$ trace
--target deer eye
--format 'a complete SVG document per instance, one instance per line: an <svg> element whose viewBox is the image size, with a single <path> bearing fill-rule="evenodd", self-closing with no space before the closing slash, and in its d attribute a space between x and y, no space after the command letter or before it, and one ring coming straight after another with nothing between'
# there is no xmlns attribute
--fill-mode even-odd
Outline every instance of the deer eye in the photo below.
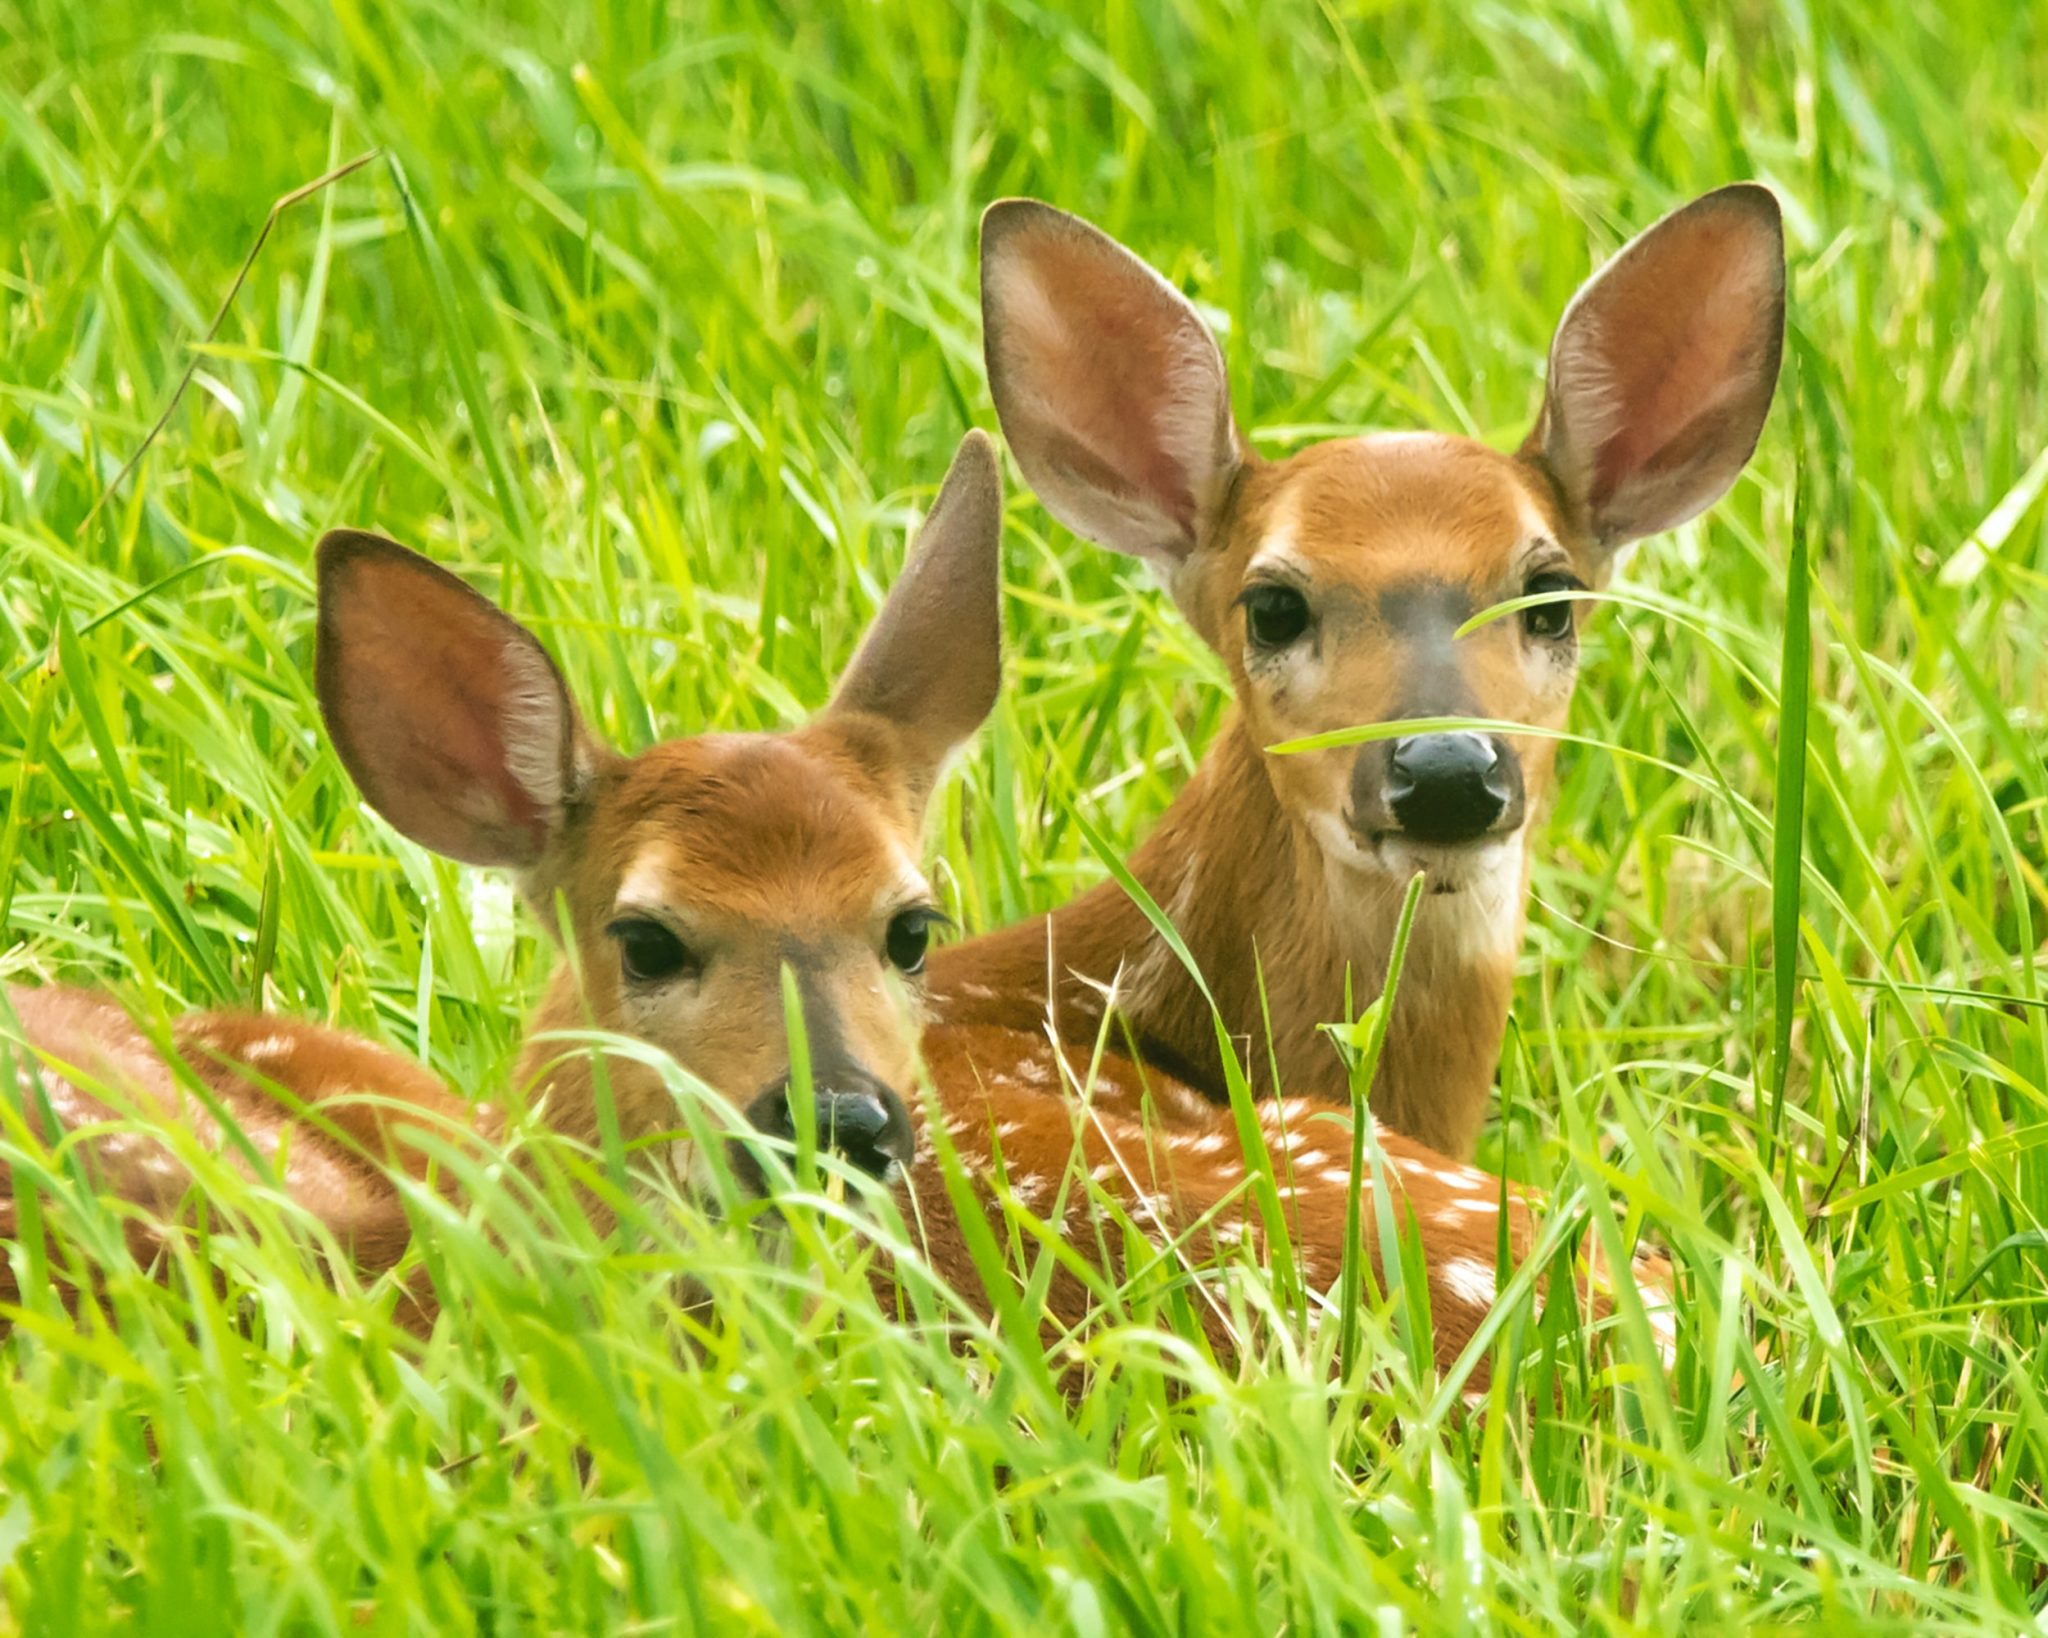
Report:
<svg viewBox="0 0 2048 1638"><path fill-rule="evenodd" d="M606 930L619 946L622 973L630 983L647 984L668 981L701 971L701 963L675 934L662 924L648 918L622 918L610 924Z"/></svg>
<svg viewBox="0 0 2048 1638"><path fill-rule="evenodd" d="M899 912L889 923L885 938L884 952L887 960L907 976L917 974L924 966L932 928L946 919L936 912L922 907Z"/></svg>
<svg viewBox="0 0 2048 1638"><path fill-rule="evenodd" d="M1294 587L1272 583L1251 586L1242 595L1248 635L1256 647L1275 650L1290 646L1304 634L1310 622L1310 611L1305 597Z"/></svg>
<svg viewBox="0 0 2048 1638"><path fill-rule="evenodd" d="M1530 637L1544 641L1559 641L1573 632L1573 602L1561 597L1558 601L1530 605L1521 611L1522 627ZM1571 575L1547 570L1531 576L1524 587L1524 595L1533 597L1575 592L1583 589L1581 583Z"/></svg>

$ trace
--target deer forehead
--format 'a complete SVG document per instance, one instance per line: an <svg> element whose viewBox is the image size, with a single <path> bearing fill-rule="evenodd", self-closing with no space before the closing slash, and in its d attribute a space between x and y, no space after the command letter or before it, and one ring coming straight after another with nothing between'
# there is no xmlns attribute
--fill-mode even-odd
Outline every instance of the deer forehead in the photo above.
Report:
<svg viewBox="0 0 2048 1638"><path fill-rule="evenodd" d="M1491 602L1505 577L1532 546L1562 539L1557 507L1540 475L1525 463L1470 440L1431 433L1380 433L1324 442L1253 474L1231 543L1245 571L1281 572L1321 586L1350 586L1370 594L1388 586L1420 582L1462 585Z"/></svg>
<svg viewBox="0 0 2048 1638"><path fill-rule="evenodd" d="M644 752L617 771L592 806L593 842L585 891L600 914L634 910L667 911L777 934L863 927L928 896L929 888L916 863L915 834L895 801L833 747L773 735L728 735L673 742Z"/></svg>

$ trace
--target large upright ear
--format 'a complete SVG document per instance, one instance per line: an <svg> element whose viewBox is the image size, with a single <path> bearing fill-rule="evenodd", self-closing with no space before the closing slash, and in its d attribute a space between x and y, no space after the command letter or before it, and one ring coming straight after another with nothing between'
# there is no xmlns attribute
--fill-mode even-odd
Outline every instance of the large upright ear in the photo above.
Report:
<svg viewBox="0 0 2048 1638"><path fill-rule="evenodd" d="M907 764L902 771L920 795L928 791L945 757L979 727L993 707L1001 680L1000 594L1001 476L993 444L983 432L970 430L960 445L908 562L844 674L829 709L880 718L892 726Z"/></svg>
<svg viewBox="0 0 2048 1638"><path fill-rule="evenodd" d="M981 291L988 376L1002 430L1029 484L1056 518L1090 541L1172 566L1196 549L1216 517L1245 453L1231 414L1225 368L1214 339L1191 304L1142 261L1088 223L1035 201L1011 198L989 206L981 226Z"/></svg>
<svg viewBox="0 0 2048 1638"><path fill-rule="evenodd" d="M1784 326L1785 270L1780 210L1772 193L1759 184L1725 186L1675 211L1634 239L1573 297L1553 341L1544 408L1522 452L1546 466L1559 485L1575 528L1604 550L1682 524L1721 498L1753 451L1771 403L1779 369Z"/></svg>
<svg viewBox="0 0 2048 1638"><path fill-rule="evenodd" d="M595 761L559 671L536 637L450 573L397 543L362 531L334 531L319 543L316 685L320 706L338 754L369 803L403 834L440 853L471 864L523 869L540 862Z"/></svg>

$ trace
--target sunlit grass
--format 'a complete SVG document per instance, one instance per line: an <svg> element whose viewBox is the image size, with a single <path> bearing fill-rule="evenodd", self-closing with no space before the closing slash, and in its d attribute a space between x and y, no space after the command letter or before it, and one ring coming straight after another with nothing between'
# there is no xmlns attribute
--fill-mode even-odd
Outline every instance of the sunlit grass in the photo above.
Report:
<svg viewBox="0 0 2048 1638"><path fill-rule="evenodd" d="M426 856L366 814L320 733L310 687L310 543L331 524L376 526L462 569L545 636L601 730L628 748L668 733L788 724L825 699L965 425L993 426L980 367L972 233L988 198L1030 191L1100 220L1206 304L1261 449L1370 425L1522 436L1554 318L1594 259L1676 201L1738 175L1778 189L1791 235L1793 331L1779 404L1753 468L1709 519L1643 548L1590 634L1485 1161L1556 1189L1568 1230L1619 1248L1642 1226L1681 1269L1680 1358L1667 1378L1629 1314L1600 1350L1524 1303L1502 1325L1486 1414L1455 1414L1392 1308L1368 1313L1362 1374L1327 1387L1330 1335L1249 1274L1229 1297L1264 1337L1234 1374L1193 1353L1184 1289L1141 1282L1069 1349L973 1321L910 1272L901 1323L864 1274L887 1236L814 1203L788 1259L660 1194L600 1240L569 1205L604 1162L566 1153L531 1191L470 1166L466 1207L420 1200L421 1253L454 1309L424 1344L396 1327L391 1289L322 1278L313 1242L274 1196L224 1177L214 1265L110 1278L101 1319L75 1326L34 1280L0 1364L0 1630L65 1631L862 1630L1370 1630L1373 1622L1660 1632L1775 1620L2016 1632L2048 1600L2048 1395L2037 1362L2048 1290L2048 1012L2036 956L2047 913L2043 488L2048 47L2036 7L1853 6L1168 4L586 7L0 3L0 974L109 983L146 1015L255 1002L361 1027L471 1088L500 1087L549 952L505 889ZM1071 539L1014 492L1006 548L1009 689L934 815L941 890L970 929L1045 907L1104 874L1090 834L1129 846L1181 785L1228 703L1221 669L1137 572ZM119 1222L0 1109L0 1156L44 1177L49 1223L11 1251L18 1272L84 1267ZM383 157L285 214L156 448L83 531L88 511L159 413L274 198L371 149ZM1804 758L1781 767L1786 658L1811 665ZM1812 570L1805 642L1788 634L1788 573L1801 540ZM1784 839L1774 823L1803 768L1804 825Z"/></svg>

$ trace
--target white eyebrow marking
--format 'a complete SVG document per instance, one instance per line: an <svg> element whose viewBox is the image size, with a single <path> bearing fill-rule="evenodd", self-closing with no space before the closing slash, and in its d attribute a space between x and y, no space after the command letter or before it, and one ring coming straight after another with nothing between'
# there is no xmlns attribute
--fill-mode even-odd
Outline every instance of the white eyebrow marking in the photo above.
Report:
<svg viewBox="0 0 2048 1638"><path fill-rule="evenodd" d="M1517 484L1515 488L1516 504L1526 546L1540 542L1555 544L1553 527L1544 517L1528 493Z"/></svg>
<svg viewBox="0 0 2048 1638"><path fill-rule="evenodd" d="M929 903L934 897L928 881L910 854L898 844L891 849L896 871L894 877L875 897L873 914L878 920L911 905Z"/></svg>
<svg viewBox="0 0 2048 1638"><path fill-rule="evenodd" d="M1305 574L1307 568L1297 548L1295 511L1290 492L1283 491L1282 497L1276 502L1274 519L1247 564L1247 576L1256 570L1283 567Z"/></svg>
<svg viewBox="0 0 2048 1638"><path fill-rule="evenodd" d="M637 908L659 908L667 902L670 873L671 850L666 842L661 842L648 847L640 853L623 877L615 898L615 909L622 911Z"/></svg>

